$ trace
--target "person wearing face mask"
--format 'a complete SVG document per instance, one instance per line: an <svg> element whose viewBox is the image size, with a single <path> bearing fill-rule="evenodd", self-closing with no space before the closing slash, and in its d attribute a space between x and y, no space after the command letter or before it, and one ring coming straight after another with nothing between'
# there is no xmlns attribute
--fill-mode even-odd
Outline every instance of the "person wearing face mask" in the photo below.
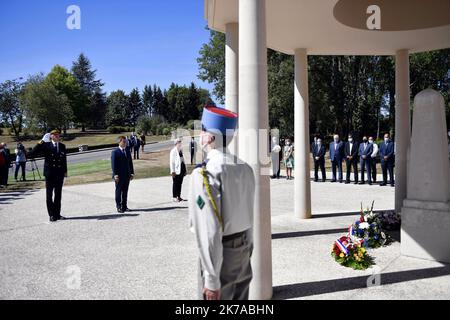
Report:
<svg viewBox="0 0 450 320"><path fill-rule="evenodd" d="M44 165L44 171L46 191L46 204L50 222L55 222L59 220L65 220L66 218L61 215L61 207L62 189L65 177L67 177L67 161L66 146L60 142L60 130L55 130L45 134L40 142L30 151L29 155L33 158L38 154L43 154L45 158Z"/></svg>
<svg viewBox="0 0 450 320"><path fill-rule="evenodd" d="M378 152L379 152L379 148L377 144L375 143L374 142L373 137L369 137L369 143L372 144L373 150L372 154L371 155L371 170L372 182L375 183L376 183L377 179L377 173L376 168Z"/></svg>
<svg viewBox="0 0 450 320"><path fill-rule="evenodd" d="M182 140L179 138L175 140L175 144L174 148L170 151L170 170L173 180L173 189L172 187L173 201L176 202L186 201L181 198L181 192L183 180L187 172L183 154L182 149Z"/></svg>
<svg viewBox="0 0 450 320"><path fill-rule="evenodd" d="M371 167L371 156L373 152L373 145L369 143L369 142L366 136L363 137L363 141L359 146L360 165L361 175L361 182L358 183L361 184L365 184L365 175L364 177L365 172L367 172L367 176L368 184L372 186Z"/></svg>
<svg viewBox="0 0 450 320"><path fill-rule="evenodd" d="M190 177L189 214L189 223L190 229L195 235L200 258L198 278L199 282L199 298L207 300L248 300L250 283L252 279L251 257L253 248L253 220L255 185L255 177L251 166L235 156L231 155L227 147L231 140L237 123L237 114L221 108L213 107L205 107L202 116L202 131L200 135L200 144L207 154L205 161L194 169Z"/></svg>
<svg viewBox="0 0 450 320"><path fill-rule="evenodd" d="M351 169L353 168L354 178L355 184L358 184L358 145L356 141L354 141L353 137L354 136L350 135L348 137L348 141L345 145L344 152L346 163L346 184L349 184L350 182Z"/></svg>
<svg viewBox="0 0 450 320"><path fill-rule="evenodd" d="M312 152L314 161L314 173L315 171L314 180L316 182L318 182L318 171L320 167L322 177L322 181L325 182L326 181L325 160L325 154L326 152L325 147L322 143L321 137L320 139L319 137L315 143L314 143Z"/></svg>
<svg viewBox="0 0 450 320"><path fill-rule="evenodd" d="M387 132L384 136L384 140L380 146L380 154L381 162L383 177L383 182L379 186L387 186L387 175L389 172L390 185L394 187L394 165L395 161L394 154L394 144L392 140L391 141L390 136Z"/></svg>
<svg viewBox="0 0 450 320"><path fill-rule="evenodd" d="M331 182L335 182L337 181L336 172L338 169L339 178L339 182L342 183L343 181L342 163L344 154L343 153L343 143L339 140L339 135L335 134L333 137L333 141L330 145L329 154L332 166L332 178Z"/></svg>
<svg viewBox="0 0 450 320"><path fill-rule="evenodd" d="M287 180L291 180L292 178L292 173L294 166L294 152L293 147L290 140L289 137L286 141L284 149L284 158L286 170Z"/></svg>

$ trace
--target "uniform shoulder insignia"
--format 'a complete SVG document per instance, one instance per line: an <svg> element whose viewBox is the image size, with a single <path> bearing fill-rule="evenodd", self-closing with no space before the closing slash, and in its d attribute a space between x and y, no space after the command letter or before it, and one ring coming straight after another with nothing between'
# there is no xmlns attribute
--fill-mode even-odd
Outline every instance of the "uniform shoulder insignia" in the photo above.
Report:
<svg viewBox="0 0 450 320"><path fill-rule="evenodd" d="M204 209L203 208L205 204L205 202L201 196L199 195L196 202L200 209Z"/></svg>

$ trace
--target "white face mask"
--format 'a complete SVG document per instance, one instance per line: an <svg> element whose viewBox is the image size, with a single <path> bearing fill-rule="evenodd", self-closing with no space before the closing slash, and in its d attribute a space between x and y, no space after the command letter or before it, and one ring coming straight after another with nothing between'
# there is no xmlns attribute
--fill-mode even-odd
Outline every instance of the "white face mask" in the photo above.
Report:
<svg viewBox="0 0 450 320"><path fill-rule="evenodd" d="M351 142L354 140L351 138L349 138L348 141Z"/></svg>
<svg viewBox="0 0 450 320"><path fill-rule="evenodd" d="M320 145L321 145L321 141L317 141L317 144Z"/></svg>
<svg viewBox="0 0 450 320"><path fill-rule="evenodd" d="M369 143L373 143L373 140L369 140Z"/></svg>
<svg viewBox="0 0 450 320"><path fill-rule="evenodd" d="M387 143L389 140L389 138L385 138L384 141Z"/></svg>

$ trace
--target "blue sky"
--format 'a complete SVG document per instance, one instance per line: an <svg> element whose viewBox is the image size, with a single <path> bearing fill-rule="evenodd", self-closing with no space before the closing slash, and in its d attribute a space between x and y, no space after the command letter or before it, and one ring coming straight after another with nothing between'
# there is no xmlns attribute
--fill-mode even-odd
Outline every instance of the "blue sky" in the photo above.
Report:
<svg viewBox="0 0 450 320"><path fill-rule="evenodd" d="M110 92L117 89L123 89L128 92L135 87L141 89L147 84L157 84L166 89L171 83L188 84L192 81L203 88L211 89L212 86L197 79L198 67L196 60L201 45L209 40L209 32L205 29L206 23L203 17L203 0L18 0L12 1L0 0L0 82L40 72L48 73L55 64L70 68L72 63L81 52L85 53L97 71L97 77L105 81L105 91ZM69 16L66 12L68 5L78 5L81 10L81 30L69 30L66 26L66 21Z"/></svg>

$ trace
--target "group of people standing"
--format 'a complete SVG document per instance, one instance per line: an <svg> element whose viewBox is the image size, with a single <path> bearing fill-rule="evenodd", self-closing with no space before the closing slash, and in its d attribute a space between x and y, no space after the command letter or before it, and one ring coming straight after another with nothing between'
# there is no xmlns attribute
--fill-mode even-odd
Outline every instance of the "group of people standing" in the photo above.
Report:
<svg viewBox="0 0 450 320"><path fill-rule="evenodd" d="M385 133L383 142L379 145L375 143L373 137L364 136L361 142L355 141L353 135L349 134L347 142L341 141L339 135L334 135L333 140L329 146L329 157L331 162L332 174L332 178L331 182L344 182L343 177L343 163L345 160L346 166L346 175L345 184L350 183L351 171L353 171L354 179L354 184L365 184L367 179L368 184L371 185L377 181L377 174L376 167L378 156L380 159L383 177L383 181L379 184L385 187L388 183L388 173L389 175L389 184L394 187L395 146L388 133ZM322 181L326 182L325 160L326 148L320 136L316 135L311 146L311 151L314 162L314 181L318 183L319 179L318 171L320 169L322 176ZM358 169L361 174L360 181L358 175Z"/></svg>
<svg viewBox="0 0 450 320"><path fill-rule="evenodd" d="M145 145L146 143L146 139L145 134L143 134L137 135L137 134L133 132L129 137L127 136L125 137L126 141L126 147L130 152L133 156L133 158L139 160L139 153L141 148L142 148L142 152L144 152Z"/></svg>
<svg viewBox="0 0 450 320"><path fill-rule="evenodd" d="M17 146L15 150L15 154L16 158L14 162L12 161L12 157L6 143L0 143L0 187L4 188L8 186L9 175L9 171L13 166L13 162L16 165L14 175L16 182L21 181L26 181L26 173L27 153L23 144L18 140ZM18 176L20 169L22 174L20 180Z"/></svg>

